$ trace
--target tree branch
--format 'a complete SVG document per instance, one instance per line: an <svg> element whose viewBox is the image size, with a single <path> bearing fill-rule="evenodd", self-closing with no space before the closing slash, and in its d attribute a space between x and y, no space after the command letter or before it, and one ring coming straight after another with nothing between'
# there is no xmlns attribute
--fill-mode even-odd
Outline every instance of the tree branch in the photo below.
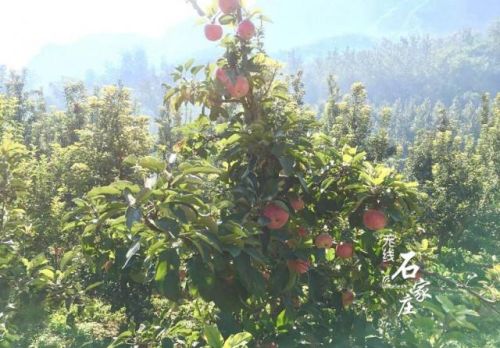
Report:
<svg viewBox="0 0 500 348"><path fill-rule="evenodd" d="M196 11L200 16L205 17L206 15L206 13L202 10L200 6L198 5L197 0L186 0L186 2L191 4Z"/></svg>
<svg viewBox="0 0 500 348"><path fill-rule="evenodd" d="M495 304L497 304L497 301L490 299L486 298L472 289L468 286L464 284L459 283L452 279L439 275L439 274L426 271L422 271L424 275L429 275L437 278L460 289L464 290L468 292L477 298L481 301L490 305ZM498 311L492 306L487 306L491 308L498 313Z"/></svg>

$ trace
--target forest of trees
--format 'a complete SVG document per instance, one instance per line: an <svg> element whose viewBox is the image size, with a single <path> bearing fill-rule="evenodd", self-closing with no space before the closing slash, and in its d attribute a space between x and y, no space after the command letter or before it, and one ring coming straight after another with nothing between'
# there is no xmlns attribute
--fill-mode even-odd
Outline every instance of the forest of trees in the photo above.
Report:
<svg viewBox="0 0 500 348"><path fill-rule="evenodd" d="M206 67L191 61L170 69L169 76L156 74L142 54L128 56L114 74L117 84L67 82L62 91L63 109L48 106L43 91L26 88L27 74L0 70L0 347L428 347L498 347L500 343L500 265L498 261L500 213L500 24L495 24L487 35L464 32L445 38L406 38L397 43L386 41L369 50L333 52L309 65L297 59L286 67L266 55L261 41L262 31L247 41L229 34L223 42L225 55ZM400 259L381 268L383 236L396 235L396 255L413 250L423 278L429 281L431 298L415 304L416 314L398 317L402 300L415 283L410 280L397 282L394 287L384 288L382 278L397 271ZM388 225L374 233L360 222L366 209L384 211ZM286 213L288 224L274 229L265 212L269 205ZM241 24L250 11L240 9L221 18L221 25ZM229 84L250 80L249 91L236 94ZM344 257L338 246L348 244L354 249L354 255ZM320 234L338 248L323 247L315 240ZM220 68L230 75L221 86ZM147 118L139 110L159 111ZM347 293L354 297L352 304L345 302ZM299 200L306 206L297 208L292 201Z"/></svg>

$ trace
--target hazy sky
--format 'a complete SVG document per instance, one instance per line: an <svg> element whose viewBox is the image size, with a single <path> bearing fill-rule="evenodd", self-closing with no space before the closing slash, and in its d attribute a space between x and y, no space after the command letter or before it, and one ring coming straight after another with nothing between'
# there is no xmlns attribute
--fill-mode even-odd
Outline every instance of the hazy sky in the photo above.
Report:
<svg viewBox="0 0 500 348"><path fill-rule="evenodd" d="M194 14L192 7L183 0L43 0L4 0L1 5L0 34L0 62L15 68L25 65L32 56L36 54L43 45L50 43L65 43L73 41L89 34L104 33L137 33L153 36L162 35L172 26ZM211 0L199 0L199 4L207 4Z"/></svg>

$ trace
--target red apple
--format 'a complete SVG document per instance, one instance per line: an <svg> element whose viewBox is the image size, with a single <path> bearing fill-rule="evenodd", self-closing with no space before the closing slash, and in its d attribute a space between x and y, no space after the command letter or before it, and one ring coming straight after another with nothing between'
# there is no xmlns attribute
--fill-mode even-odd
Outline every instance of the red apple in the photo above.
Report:
<svg viewBox="0 0 500 348"><path fill-rule="evenodd" d="M285 241L285 243L289 248L294 249L297 247L297 241L294 239L289 239Z"/></svg>
<svg viewBox="0 0 500 348"><path fill-rule="evenodd" d="M226 86L231 83L231 81L228 75L226 70L222 68L218 68L216 71L216 79Z"/></svg>
<svg viewBox="0 0 500 348"><path fill-rule="evenodd" d="M348 242L341 242L337 245L336 250L336 255L340 258L351 258L353 255L353 247L352 243Z"/></svg>
<svg viewBox="0 0 500 348"><path fill-rule="evenodd" d="M387 261L382 261L380 265L380 268L385 271L386 270L392 266L391 262Z"/></svg>
<svg viewBox="0 0 500 348"><path fill-rule="evenodd" d="M303 200L299 197L298 198L294 198L290 200L290 203L293 208L295 211L299 211L303 209L304 209L305 205Z"/></svg>
<svg viewBox="0 0 500 348"><path fill-rule="evenodd" d="M249 20L243 20L239 25L237 31L237 35L243 40L249 41L247 40L249 40L255 35L256 31L255 25Z"/></svg>
<svg viewBox="0 0 500 348"><path fill-rule="evenodd" d="M233 85L230 84L228 87L228 90L232 97L236 99L239 99L247 95L249 91L250 87L249 83L246 77L242 75L239 75L236 80L235 84Z"/></svg>
<svg viewBox="0 0 500 348"><path fill-rule="evenodd" d="M412 278L413 281L417 281L421 279L423 276L422 272L419 269L416 273L415 278Z"/></svg>
<svg viewBox="0 0 500 348"><path fill-rule="evenodd" d="M206 38L211 41L215 41L220 40L223 34L223 30L221 26L216 24L207 24L204 29Z"/></svg>
<svg viewBox="0 0 500 348"><path fill-rule="evenodd" d="M310 264L308 261L299 259L295 259L297 260L288 260L287 263L289 269L294 272L301 274L305 273L309 270Z"/></svg>
<svg viewBox="0 0 500 348"><path fill-rule="evenodd" d="M344 291L341 296L342 298L342 304L345 308L346 307L352 304L354 300L354 293L348 290L346 291Z"/></svg>
<svg viewBox="0 0 500 348"><path fill-rule="evenodd" d="M222 277L224 281L227 285L231 285L234 284L235 277L234 274L227 274Z"/></svg>
<svg viewBox="0 0 500 348"><path fill-rule="evenodd" d="M109 260L104 263L103 268L105 272L109 272L109 270L110 270L114 263L112 260Z"/></svg>
<svg viewBox="0 0 500 348"><path fill-rule="evenodd" d="M370 210L365 211L363 215L363 222L366 227L371 230L379 230L385 228L387 221L385 214L381 211L373 209L368 209Z"/></svg>
<svg viewBox="0 0 500 348"><path fill-rule="evenodd" d="M54 247L54 255L57 257L61 256L63 254L64 250L62 247Z"/></svg>
<svg viewBox="0 0 500 348"><path fill-rule="evenodd" d="M219 7L221 11L225 14L229 14L235 12L239 7L239 0L219 0Z"/></svg>
<svg viewBox="0 0 500 348"><path fill-rule="evenodd" d="M298 233L299 237L303 237L302 238L307 236L309 232L308 231L307 229L303 227L299 227L297 231L297 235Z"/></svg>
<svg viewBox="0 0 500 348"><path fill-rule="evenodd" d="M287 223L289 216L288 212L287 212L282 208L276 204L270 203L264 208L263 212L263 216L267 217L271 221L266 225L270 229L279 229L283 227Z"/></svg>
<svg viewBox="0 0 500 348"><path fill-rule="evenodd" d="M271 275L271 273L269 271L265 270L261 272L262 275L265 280L268 281L270 279Z"/></svg>
<svg viewBox="0 0 500 348"><path fill-rule="evenodd" d="M327 249L332 247L333 243L333 239L330 235L326 233L321 233L323 234L318 235L315 240L315 244L317 248L322 248Z"/></svg>

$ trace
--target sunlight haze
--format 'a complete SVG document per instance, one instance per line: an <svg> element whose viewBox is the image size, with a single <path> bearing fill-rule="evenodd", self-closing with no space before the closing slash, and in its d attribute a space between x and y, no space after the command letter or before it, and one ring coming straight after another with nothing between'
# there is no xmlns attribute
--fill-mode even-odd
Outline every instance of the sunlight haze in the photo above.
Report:
<svg viewBox="0 0 500 348"><path fill-rule="evenodd" d="M104 1L94 0L78 1L56 0L43 1L31 0L6 1L2 4L4 13L15 14L10 16L3 15L0 24L0 40L3 48L0 52L0 62L14 68L19 68L27 64L30 59L46 44L55 43L60 44L69 43L90 34L107 33L134 33L152 36L161 35L170 28L193 14L192 7L183 0L146 0L142 1L124 0L108 0ZM207 4L210 0L201 0L199 4ZM18 24L22 17L23 25ZM15 35L12 34L14 27Z"/></svg>

